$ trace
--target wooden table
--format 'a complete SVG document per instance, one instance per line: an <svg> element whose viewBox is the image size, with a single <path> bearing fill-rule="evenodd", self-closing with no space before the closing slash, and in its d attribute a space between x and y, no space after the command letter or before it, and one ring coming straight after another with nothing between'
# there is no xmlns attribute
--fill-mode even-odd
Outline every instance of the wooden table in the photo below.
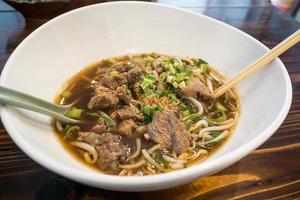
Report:
<svg viewBox="0 0 300 200"><path fill-rule="evenodd" d="M161 191L138 193L130 193L114 192L93 188L70 181L53 173L38 165L24 154L9 137L2 124L0 126L0 199L134 199L176 199L253 199L257 200L264 199L300 199L300 45L298 45L280 57L287 68L293 83L293 101L291 109L286 119L278 131L266 142L259 148L232 166L214 175L197 180L189 184ZM270 48L274 46L300 27L295 20L270 5L268 1L248 0L241 1L233 0L222 1L172 0L159 0L159 2L171 4L189 9L196 12L221 20L244 31L259 40ZM71 4L65 5L49 16L37 16L24 19L21 14L0 0L0 64L1 70L9 56L19 43L31 32L57 14L84 5L101 1L85 0L86 1L72 0Z"/></svg>

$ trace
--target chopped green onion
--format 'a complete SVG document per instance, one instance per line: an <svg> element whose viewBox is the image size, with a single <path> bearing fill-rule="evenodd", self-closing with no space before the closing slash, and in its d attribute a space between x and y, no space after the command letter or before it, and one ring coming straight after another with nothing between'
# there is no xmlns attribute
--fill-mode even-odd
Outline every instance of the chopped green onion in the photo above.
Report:
<svg viewBox="0 0 300 200"><path fill-rule="evenodd" d="M227 111L227 109L224 105L219 102L218 102L215 104L215 108L218 110L223 111Z"/></svg>
<svg viewBox="0 0 300 200"><path fill-rule="evenodd" d="M154 89L155 87L156 78L155 77L153 74L148 74L142 77L142 82L140 86L141 89L146 93L150 92L149 91L149 89Z"/></svg>
<svg viewBox="0 0 300 200"><path fill-rule="evenodd" d="M205 74L207 71L208 65L206 64L200 64L199 66L202 74L203 72Z"/></svg>
<svg viewBox="0 0 300 200"><path fill-rule="evenodd" d="M150 105L147 105L143 106L142 110L145 115L150 116L152 117L155 111L155 107L154 107Z"/></svg>
<svg viewBox="0 0 300 200"><path fill-rule="evenodd" d="M195 59L195 60L198 65L203 64L209 64L207 62L202 59L198 58L199 59Z"/></svg>
<svg viewBox="0 0 300 200"><path fill-rule="evenodd" d="M163 159L161 154L158 150L158 153L156 155L158 156L155 157L155 161L163 168L168 168L168 162Z"/></svg>
<svg viewBox="0 0 300 200"><path fill-rule="evenodd" d="M78 131L80 130L79 126L71 126L67 128L65 134L64 138L62 139L76 139L78 135Z"/></svg>
<svg viewBox="0 0 300 200"><path fill-rule="evenodd" d="M81 117L81 115L83 111L82 109L78 109L73 107L74 108L72 108L68 111L67 112L65 115L65 116L75 119L80 119Z"/></svg>
<svg viewBox="0 0 300 200"><path fill-rule="evenodd" d="M200 118L200 115L198 113L194 113L192 114L191 114L182 118L183 121L189 121L187 120L195 121L195 120Z"/></svg>
<svg viewBox="0 0 300 200"><path fill-rule="evenodd" d="M227 116L225 112L220 110L218 110L212 113L209 113L208 116L211 121L220 122L227 120Z"/></svg>
<svg viewBox="0 0 300 200"><path fill-rule="evenodd" d="M189 106L185 103L187 102L181 101L179 105L182 109L182 110L186 110L188 107Z"/></svg>
<svg viewBox="0 0 300 200"><path fill-rule="evenodd" d="M186 117L190 115L190 114L189 110L185 110L184 112L183 110L183 116Z"/></svg>
<svg viewBox="0 0 300 200"><path fill-rule="evenodd" d="M211 134L210 135L214 138L218 137L222 132L223 131L213 131L209 133Z"/></svg>
<svg viewBox="0 0 300 200"><path fill-rule="evenodd" d="M217 122L221 122L227 120L227 116L226 116L225 112L222 111L222 115L219 117L215 119L213 119Z"/></svg>
<svg viewBox="0 0 300 200"><path fill-rule="evenodd" d="M115 122L109 117L106 117L102 116L102 117L104 120L106 125L110 127L116 126Z"/></svg>
<svg viewBox="0 0 300 200"><path fill-rule="evenodd" d="M109 73L109 75L114 76L120 73L116 70L114 69L112 69Z"/></svg>
<svg viewBox="0 0 300 200"><path fill-rule="evenodd" d="M90 119L90 118L93 119L97 120L98 119L101 117L98 113L94 112L86 112L84 113L85 115L84 116Z"/></svg>
<svg viewBox="0 0 300 200"><path fill-rule="evenodd" d="M162 111L164 108L164 106L160 104L159 103L156 107L157 112L158 111Z"/></svg>

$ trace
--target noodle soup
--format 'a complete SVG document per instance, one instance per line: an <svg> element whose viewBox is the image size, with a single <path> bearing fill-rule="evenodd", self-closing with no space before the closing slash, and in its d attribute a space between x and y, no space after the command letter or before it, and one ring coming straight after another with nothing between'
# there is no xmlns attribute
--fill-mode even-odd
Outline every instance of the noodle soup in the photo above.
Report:
<svg viewBox="0 0 300 200"><path fill-rule="evenodd" d="M78 125L62 123L56 120L53 125L63 144L84 162L104 173L124 176L139 175L149 175L177 170L197 164L206 158L213 152L219 148L233 131L239 118L240 106L240 99L235 89L230 90L218 98L214 98L213 90L223 84L226 79L222 74L215 70L204 60L197 58L186 58L149 53L129 55L105 59L84 69L73 76L55 102L62 105L72 104L72 109L65 115L86 122Z"/></svg>

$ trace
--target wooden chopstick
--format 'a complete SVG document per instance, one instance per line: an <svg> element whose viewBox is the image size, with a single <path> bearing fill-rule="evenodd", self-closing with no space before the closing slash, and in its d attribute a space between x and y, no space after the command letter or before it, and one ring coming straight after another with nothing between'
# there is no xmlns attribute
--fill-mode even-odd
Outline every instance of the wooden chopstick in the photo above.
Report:
<svg viewBox="0 0 300 200"><path fill-rule="evenodd" d="M247 68L238 74L238 75L226 82L221 86L215 90L214 95L216 98L220 96L230 89L232 87L248 76L267 64L287 50L296 44L300 41L300 29L294 33L276 46L267 53L248 66Z"/></svg>

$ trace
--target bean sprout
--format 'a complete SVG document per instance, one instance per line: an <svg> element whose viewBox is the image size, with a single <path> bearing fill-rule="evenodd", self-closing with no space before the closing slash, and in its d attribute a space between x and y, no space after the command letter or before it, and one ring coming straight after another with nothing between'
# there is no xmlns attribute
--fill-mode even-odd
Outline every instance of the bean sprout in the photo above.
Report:
<svg viewBox="0 0 300 200"><path fill-rule="evenodd" d="M141 149L141 139L140 138L136 138L136 152L127 160L130 160L137 157L138 156L139 156Z"/></svg>
<svg viewBox="0 0 300 200"><path fill-rule="evenodd" d="M220 135L213 139L209 141L208 141L200 144L202 145L206 145L214 142L218 142L228 136L229 132L230 131L227 130L223 131Z"/></svg>
<svg viewBox="0 0 300 200"><path fill-rule="evenodd" d="M199 121L191 126L191 127L188 131L188 132L192 132L196 130L202 126L207 127L208 127L208 122L205 120L201 120Z"/></svg>
<svg viewBox="0 0 300 200"><path fill-rule="evenodd" d="M181 163L169 163L169 166L173 169L180 169L184 168L184 165Z"/></svg>
<svg viewBox="0 0 300 200"><path fill-rule="evenodd" d="M165 154L163 154L162 157L165 161L176 163L182 163L183 164L187 162L186 160L182 160L174 158Z"/></svg>
<svg viewBox="0 0 300 200"><path fill-rule="evenodd" d="M142 151L142 153L143 155L146 160L154 166L159 169L162 170L162 168L149 154L144 148Z"/></svg>
<svg viewBox="0 0 300 200"><path fill-rule="evenodd" d="M197 106L198 110L198 114L201 115L203 114L203 107L201 103L199 101L192 97L184 97L189 100L194 104Z"/></svg>
<svg viewBox="0 0 300 200"><path fill-rule="evenodd" d="M119 167L123 169L133 169L138 168L144 165L146 162L143 158L142 160L133 164L131 164L121 165L120 163Z"/></svg>
<svg viewBox="0 0 300 200"><path fill-rule="evenodd" d="M158 145L155 145L148 150L149 153L151 154L157 150L161 148L160 144L156 144Z"/></svg>
<svg viewBox="0 0 300 200"><path fill-rule="evenodd" d="M194 155L189 158L190 161L197 159L199 156L203 155L207 155L208 153L208 151L204 149L199 149Z"/></svg>
<svg viewBox="0 0 300 200"><path fill-rule="evenodd" d="M218 131L219 131L231 128L233 125L234 127L235 121L234 121L230 123L225 125L219 126L214 126L205 128L200 130L199 132L199 136L202 137L205 132Z"/></svg>
<svg viewBox="0 0 300 200"><path fill-rule="evenodd" d="M233 122L236 120L233 118L231 118L227 120L221 122L211 121L210 122L217 125L225 125Z"/></svg>
<svg viewBox="0 0 300 200"><path fill-rule="evenodd" d="M122 169L118 175L121 176L125 176L127 174L128 170L124 169L123 170Z"/></svg>

